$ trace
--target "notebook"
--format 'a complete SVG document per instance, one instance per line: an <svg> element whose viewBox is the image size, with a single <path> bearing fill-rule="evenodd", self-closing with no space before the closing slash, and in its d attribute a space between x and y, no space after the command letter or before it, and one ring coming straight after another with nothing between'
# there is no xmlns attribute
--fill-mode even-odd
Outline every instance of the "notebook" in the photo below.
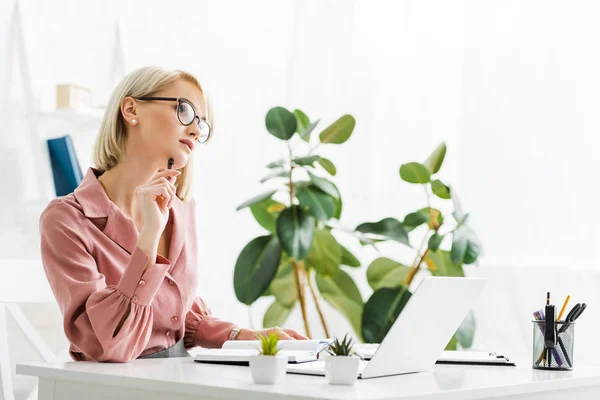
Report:
<svg viewBox="0 0 600 400"><path fill-rule="evenodd" d="M509 358L503 355L492 352L470 351L443 351L437 361L437 364L453 364L476 365L512 366L516 366L514 362L511 362Z"/></svg>
<svg viewBox="0 0 600 400"><path fill-rule="evenodd" d="M247 341L226 341L223 345L221 349L198 349L195 358L195 362L242 365L249 365L249 361L251 356L259 354L261 343L259 340ZM280 355L286 355L288 358L288 363L298 364L317 360L320 352L324 350L332 343L333 339L325 339L321 340L288 340L280 341L278 345Z"/></svg>
<svg viewBox="0 0 600 400"><path fill-rule="evenodd" d="M503 355L491 352L471 351L443 351L441 355L438 357L437 364L452 364L475 365L492 365L496 366L500 365L511 366L515 366L515 362L511 362L509 358ZM364 360L370 360L377 349L379 345L377 344L360 344L354 347L356 354Z"/></svg>

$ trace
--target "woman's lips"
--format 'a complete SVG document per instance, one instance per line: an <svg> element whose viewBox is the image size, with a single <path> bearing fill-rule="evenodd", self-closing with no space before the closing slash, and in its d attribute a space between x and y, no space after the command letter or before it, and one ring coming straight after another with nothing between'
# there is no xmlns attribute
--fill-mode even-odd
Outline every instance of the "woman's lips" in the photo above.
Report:
<svg viewBox="0 0 600 400"><path fill-rule="evenodd" d="M182 140L179 142L187 146L190 151L193 151L194 149L194 145L191 141L187 140Z"/></svg>

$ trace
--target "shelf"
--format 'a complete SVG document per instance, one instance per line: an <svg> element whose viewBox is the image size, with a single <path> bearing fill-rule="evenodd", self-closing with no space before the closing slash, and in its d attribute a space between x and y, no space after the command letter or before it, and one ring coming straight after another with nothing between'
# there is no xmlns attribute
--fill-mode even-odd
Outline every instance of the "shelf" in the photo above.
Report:
<svg viewBox="0 0 600 400"><path fill-rule="evenodd" d="M104 115L104 109L92 108L83 108L79 109L75 108L66 108L64 109L59 109L49 112L43 112L39 114L41 120L56 121L80 122L100 123Z"/></svg>
<svg viewBox="0 0 600 400"><path fill-rule="evenodd" d="M39 119L40 127L45 138L51 138L61 136L65 134L77 135L90 133L92 131L98 131L102 122L104 114L104 109L90 108L88 109L58 109L54 111L39 113Z"/></svg>

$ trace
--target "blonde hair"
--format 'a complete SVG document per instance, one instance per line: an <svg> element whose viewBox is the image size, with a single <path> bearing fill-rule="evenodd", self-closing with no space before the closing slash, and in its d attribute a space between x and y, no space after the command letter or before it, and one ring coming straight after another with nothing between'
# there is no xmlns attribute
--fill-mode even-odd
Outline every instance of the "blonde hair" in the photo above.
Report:
<svg viewBox="0 0 600 400"><path fill-rule="evenodd" d="M121 103L124 98L129 97L137 98L152 95L180 79L190 82L199 88L204 98L206 117L212 129L214 127L210 102L198 80L190 73L178 70L169 70L158 67L142 67L131 72L118 84L111 96L104 115L100 130L95 142L93 155L95 167L102 172L106 171L114 167L123 159L126 149L127 134L125 121L121 113ZM176 195L182 200L186 200L191 194L191 189L193 165L193 157L190 157L186 166L180 169L181 173L176 182Z"/></svg>

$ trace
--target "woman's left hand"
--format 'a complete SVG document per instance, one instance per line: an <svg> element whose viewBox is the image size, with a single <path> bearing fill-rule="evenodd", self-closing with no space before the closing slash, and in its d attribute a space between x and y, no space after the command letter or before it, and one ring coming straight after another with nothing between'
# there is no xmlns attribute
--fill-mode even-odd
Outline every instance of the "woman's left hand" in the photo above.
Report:
<svg viewBox="0 0 600 400"><path fill-rule="evenodd" d="M280 340L307 340L309 339L305 336L292 329L282 329L278 327L273 327L265 329L256 331L248 329L241 329L237 337L237 340L254 340L258 339L258 334L262 334L268 336L272 332L276 332L278 335Z"/></svg>

